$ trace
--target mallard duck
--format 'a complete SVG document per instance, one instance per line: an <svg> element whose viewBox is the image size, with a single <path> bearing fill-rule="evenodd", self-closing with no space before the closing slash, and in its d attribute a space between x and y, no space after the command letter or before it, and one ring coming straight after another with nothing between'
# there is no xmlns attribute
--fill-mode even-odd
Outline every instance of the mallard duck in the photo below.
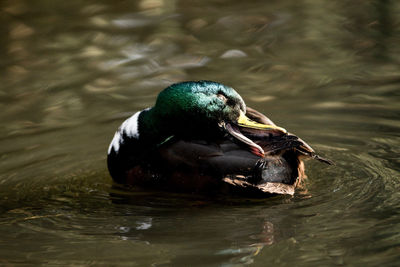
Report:
<svg viewBox="0 0 400 267"><path fill-rule="evenodd" d="M331 161L316 155L313 149L301 139L275 124L263 114L245 105L241 96L232 88L216 82L208 81L190 81L173 84L159 93L155 106L139 111L124 121L115 134L109 147L107 161L110 174L117 184L125 184L138 187L189 193L193 192L214 194L225 193L244 193L250 195L293 194L296 186L304 175L303 158L313 158L331 165Z"/></svg>

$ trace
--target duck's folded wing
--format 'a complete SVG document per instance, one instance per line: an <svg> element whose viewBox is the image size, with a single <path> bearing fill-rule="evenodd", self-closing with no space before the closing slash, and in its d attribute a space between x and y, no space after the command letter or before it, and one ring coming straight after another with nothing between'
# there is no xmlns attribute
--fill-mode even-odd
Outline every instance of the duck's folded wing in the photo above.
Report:
<svg viewBox="0 0 400 267"><path fill-rule="evenodd" d="M209 174L221 176L228 174L238 173L245 174L250 174L259 159L260 158L256 156L230 140L225 140L220 142L214 143L198 140L177 140L159 149L159 153L164 163L170 166L174 166L180 168L190 168L194 171L203 172Z"/></svg>
<svg viewBox="0 0 400 267"><path fill-rule="evenodd" d="M160 148L159 153L164 165L169 167L165 169L172 170L169 176L171 180L180 180L175 185L186 184L196 184L197 189L200 180L212 186L205 187L209 193L214 190L231 194L236 194L254 197L264 197L277 194L294 194L295 184L285 184L281 182L267 182L262 180L263 170L277 170L276 175L279 176L282 172L284 160L280 162L279 157L265 158L261 158L248 151L231 140L225 140L219 143L208 143L203 141L191 140L178 140ZM279 177L281 180L286 177ZM187 178L190 180L182 181Z"/></svg>

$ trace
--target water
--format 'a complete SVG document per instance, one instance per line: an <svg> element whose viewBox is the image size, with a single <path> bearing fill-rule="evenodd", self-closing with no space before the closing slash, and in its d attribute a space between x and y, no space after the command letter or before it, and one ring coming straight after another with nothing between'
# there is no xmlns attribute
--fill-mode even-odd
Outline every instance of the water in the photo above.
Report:
<svg viewBox="0 0 400 267"><path fill-rule="evenodd" d="M340 2L292 1L203 1L199 2L150 0L134 1L34 1L11 0L1 2L0 29L0 109L0 265L147 266L264 266L268 265L289 266L397 266L400 261L400 177L399 145L400 113L400 4L394 1L344 1ZM302 137L322 155L335 161L334 168L310 161L306 163L308 178L306 186L294 196L260 200L222 198L210 200L204 197L139 191L127 192L113 187L105 165L107 147L118 125L133 112L152 105L159 91L173 82L200 79L216 80L236 88L248 105L269 115L277 124Z"/></svg>

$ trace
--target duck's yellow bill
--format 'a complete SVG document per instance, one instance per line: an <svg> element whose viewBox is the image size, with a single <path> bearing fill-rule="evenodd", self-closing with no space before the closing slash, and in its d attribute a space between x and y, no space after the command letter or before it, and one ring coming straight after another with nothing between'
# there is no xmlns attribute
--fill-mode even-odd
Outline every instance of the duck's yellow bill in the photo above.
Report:
<svg viewBox="0 0 400 267"><path fill-rule="evenodd" d="M270 125L259 123L255 121L252 120L245 115L244 112L241 112L239 117L237 121L238 125L244 127L256 129L265 130L277 130L284 133L287 133L286 129L283 128L275 125Z"/></svg>

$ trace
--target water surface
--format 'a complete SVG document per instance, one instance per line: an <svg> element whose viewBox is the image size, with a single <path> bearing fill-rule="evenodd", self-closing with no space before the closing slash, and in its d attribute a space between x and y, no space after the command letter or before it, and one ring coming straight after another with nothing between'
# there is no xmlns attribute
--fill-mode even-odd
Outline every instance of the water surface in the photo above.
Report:
<svg viewBox="0 0 400 267"><path fill-rule="evenodd" d="M199 2L150 0L134 1L34 1L13 0L1 2L0 25L0 186L0 265L143 266L264 266L268 265L289 266L396 266L400 260L400 180L399 176L400 114L400 5L395 1L350 1L318 3L314 1L203 1ZM118 125L131 114L153 104L159 91L173 82L204 79L217 81L236 88L248 105L265 113L279 125L300 136L322 155L335 161L334 167L310 161L306 162L308 179L305 187L294 196L260 200L223 198L210 200L204 197L139 191L127 192L113 187L105 165L107 147Z"/></svg>

